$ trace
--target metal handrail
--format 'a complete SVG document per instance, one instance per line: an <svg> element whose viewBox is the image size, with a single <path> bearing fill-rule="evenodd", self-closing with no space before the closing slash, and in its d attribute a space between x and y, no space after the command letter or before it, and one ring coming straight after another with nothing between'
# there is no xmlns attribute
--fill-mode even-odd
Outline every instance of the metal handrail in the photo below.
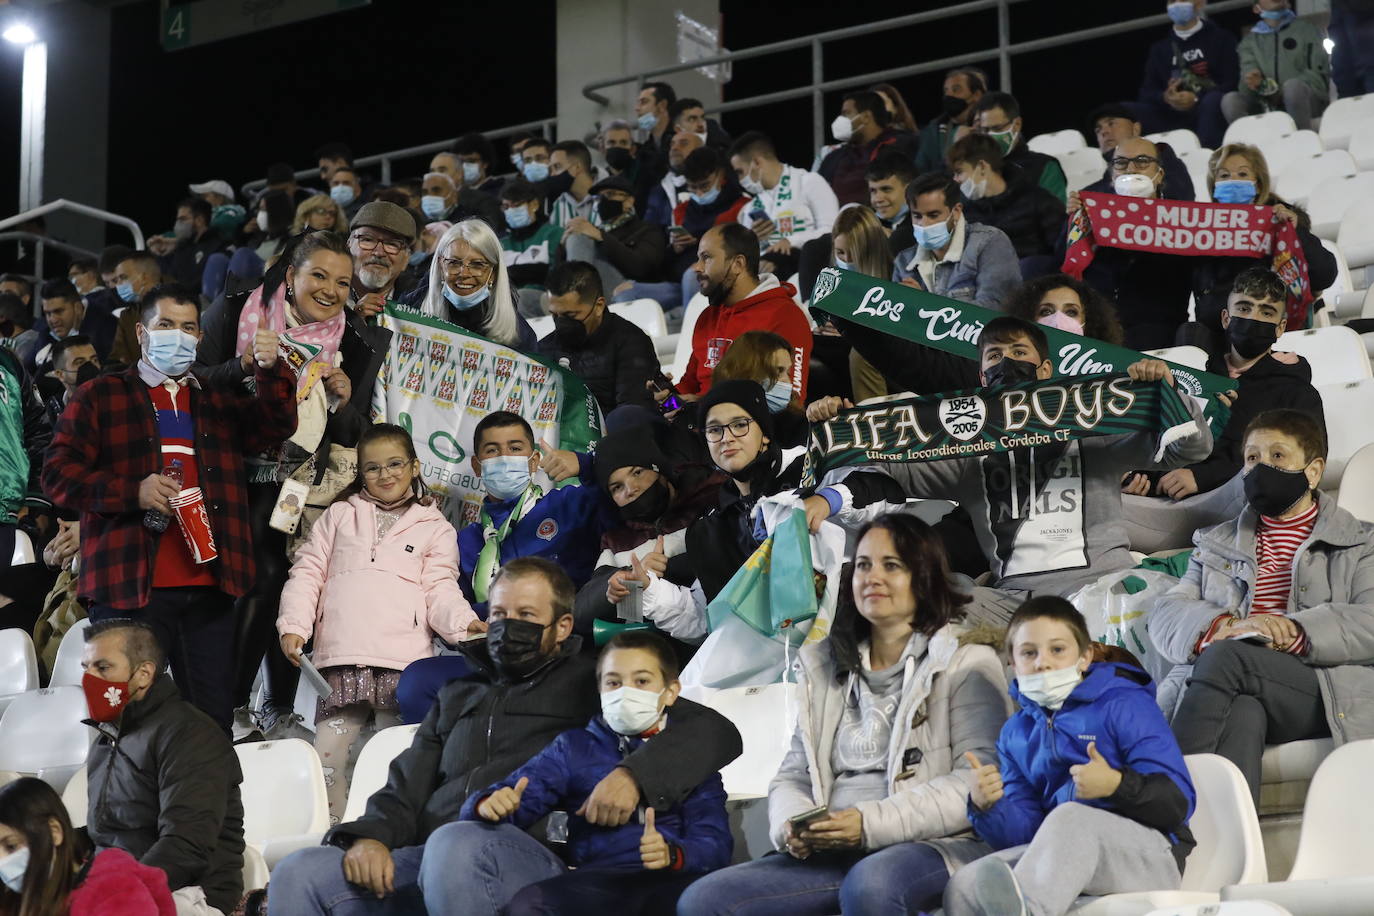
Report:
<svg viewBox="0 0 1374 916"><path fill-rule="evenodd" d="M450 150L459 138L454 137L447 139L358 158L354 162L355 168L364 168L381 164L381 182L388 186L392 180L392 161ZM557 120L556 116L481 132L488 139L500 138L525 131L542 130L547 139L554 140ZM247 201L267 184L265 178L245 183L240 189L243 200ZM301 180L319 176L318 169L296 170L294 177Z"/></svg>
<svg viewBox="0 0 1374 916"><path fill-rule="evenodd" d="M1011 42L1009 6L1030 0L971 0L937 9L819 33L811 36L780 41L592 82L582 88L583 97L608 107L612 100L596 90L632 82L643 86L650 78L694 69L810 47L812 52L811 80L808 84L708 106L709 113L724 113L810 96L812 100L813 145L818 149L824 144L826 128L823 109L825 92L983 62L995 56L999 63L1000 89L1011 92L1011 56L1072 44L1171 22L1166 14L1157 14L1018 43ZM824 43L995 9L998 13L998 41L996 47L827 81L823 77ZM1215 0L1207 6L1209 15L1252 6L1252 0Z"/></svg>
<svg viewBox="0 0 1374 916"><path fill-rule="evenodd" d="M67 211L122 226L129 229L134 239L134 249L139 250L145 249L145 238L141 229L135 221L127 217L87 205L64 199L58 199L4 219L0 219L0 231L25 223L36 217L59 211Z"/></svg>
<svg viewBox="0 0 1374 916"><path fill-rule="evenodd" d="M35 247L34 266L35 272L32 278L37 282L41 282L44 277L44 247L50 247L82 257L89 258L94 258L98 255L88 249L33 233L20 231L0 231L0 242L11 241L25 241L33 243Z"/></svg>

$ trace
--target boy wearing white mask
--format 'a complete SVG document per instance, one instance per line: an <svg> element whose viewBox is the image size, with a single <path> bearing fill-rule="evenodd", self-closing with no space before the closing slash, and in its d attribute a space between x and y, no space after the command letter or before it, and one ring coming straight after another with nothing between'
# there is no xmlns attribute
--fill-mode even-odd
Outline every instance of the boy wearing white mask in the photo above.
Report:
<svg viewBox="0 0 1374 916"><path fill-rule="evenodd" d="M1065 599L1044 595L1024 602L1011 619L1006 642L1016 676L1011 695L1022 707L1001 729L997 761L983 761L968 753L975 777L968 805L969 820L980 837L999 851L955 872L945 890L944 909L949 916L1046 916L1064 914L1079 896L1178 888L1185 859L1195 843L1186 823L1197 799L1181 751L1156 703L1149 675L1132 664L1096 661L1083 616Z"/></svg>

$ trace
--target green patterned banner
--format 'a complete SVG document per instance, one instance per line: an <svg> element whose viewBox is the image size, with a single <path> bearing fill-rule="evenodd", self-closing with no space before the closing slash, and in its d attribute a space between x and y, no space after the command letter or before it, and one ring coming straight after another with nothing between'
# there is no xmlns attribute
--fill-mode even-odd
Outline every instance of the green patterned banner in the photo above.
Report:
<svg viewBox="0 0 1374 916"><path fill-rule="evenodd" d="M813 486L834 468L879 462L921 462L980 456L1026 447L1043 447L1091 437L1150 431L1162 432L1159 453L1172 441L1196 432L1196 423L1176 389L1163 382L1136 383L1123 374L1105 374L1078 378L1037 381L993 389L975 389L890 401L841 411L833 420L812 424L802 485Z"/></svg>
<svg viewBox="0 0 1374 916"><path fill-rule="evenodd" d="M451 323L388 303L378 322L393 332L389 349L373 395L373 420L395 423L409 429L420 457L424 481L444 500L444 511L456 528L477 519L483 494L469 462L473 431L483 417L499 409L518 414L530 423L537 439L564 449L584 451L602 434L600 408L581 380L561 366L488 340Z"/></svg>

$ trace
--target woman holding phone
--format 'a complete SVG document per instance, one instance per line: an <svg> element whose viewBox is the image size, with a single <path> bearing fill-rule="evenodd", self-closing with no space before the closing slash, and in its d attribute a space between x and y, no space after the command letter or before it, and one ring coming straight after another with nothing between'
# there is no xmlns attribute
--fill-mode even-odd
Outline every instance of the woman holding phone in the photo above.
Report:
<svg viewBox="0 0 1374 916"><path fill-rule="evenodd" d="M829 639L801 649L800 709L792 745L771 785L768 799L772 840L780 853L713 873L696 882L679 901L678 916L767 916L886 914L935 909L953 869L986 853L990 848L972 836L966 806L974 775L964 753L992 754L1009 710L1003 666L993 648L1000 634L972 629L959 622L967 597L952 590L943 543L928 525L911 515L889 513L862 528L852 567L848 569Z"/></svg>

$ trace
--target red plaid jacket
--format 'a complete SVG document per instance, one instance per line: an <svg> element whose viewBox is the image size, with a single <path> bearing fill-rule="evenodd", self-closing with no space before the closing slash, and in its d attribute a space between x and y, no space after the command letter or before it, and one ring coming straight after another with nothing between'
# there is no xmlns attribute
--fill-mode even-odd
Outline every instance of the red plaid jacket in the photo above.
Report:
<svg viewBox="0 0 1374 916"><path fill-rule="evenodd" d="M138 505L139 484L162 469L161 448L151 398L136 365L126 372L99 377L76 391L62 413L42 474L43 491L58 505L81 513L81 559L78 595L82 599L129 611L148 603L159 537L141 524L146 511ZM235 598L247 592L255 580L243 456L267 449L294 434L297 419L293 376L281 361L271 370L256 369L256 398L239 390L191 390L199 478L219 555L217 570L220 589Z"/></svg>

